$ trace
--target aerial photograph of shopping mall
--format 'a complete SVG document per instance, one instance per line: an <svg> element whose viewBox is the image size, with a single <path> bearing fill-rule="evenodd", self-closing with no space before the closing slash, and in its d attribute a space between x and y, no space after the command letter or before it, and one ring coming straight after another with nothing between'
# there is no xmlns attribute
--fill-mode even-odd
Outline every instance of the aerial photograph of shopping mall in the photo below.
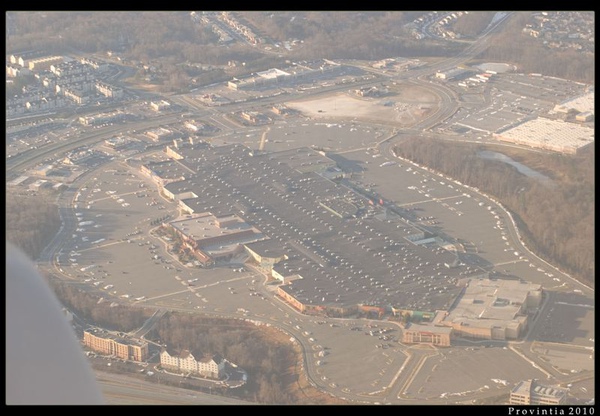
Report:
<svg viewBox="0 0 600 416"><path fill-rule="evenodd" d="M594 11L333 11L87 11L6 11L6 404L11 405L234 405L403 406L419 412L440 405L503 414L594 416L595 399L595 287Z"/></svg>

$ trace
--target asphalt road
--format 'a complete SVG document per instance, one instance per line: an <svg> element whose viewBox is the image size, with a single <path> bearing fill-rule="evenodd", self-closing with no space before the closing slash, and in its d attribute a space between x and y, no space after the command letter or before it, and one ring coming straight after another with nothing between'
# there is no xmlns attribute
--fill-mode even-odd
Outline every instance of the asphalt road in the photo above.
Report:
<svg viewBox="0 0 600 416"><path fill-rule="evenodd" d="M186 389L163 385L128 376L105 372L96 371L96 377L105 399L107 405L252 405L257 403L247 402L231 398L208 394Z"/></svg>

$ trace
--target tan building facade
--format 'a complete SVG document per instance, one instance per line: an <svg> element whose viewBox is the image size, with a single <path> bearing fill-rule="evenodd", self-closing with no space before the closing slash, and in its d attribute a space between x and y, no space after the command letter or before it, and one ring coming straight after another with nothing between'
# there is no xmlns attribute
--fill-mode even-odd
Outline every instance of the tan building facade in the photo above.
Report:
<svg viewBox="0 0 600 416"><path fill-rule="evenodd" d="M451 342L452 328L429 325L421 325L412 323L407 325L402 331L402 342L410 344L427 344L437 346L442 346L447 347L451 346Z"/></svg>
<svg viewBox="0 0 600 416"><path fill-rule="evenodd" d="M105 332L94 333L89 331L84 331L83 341L85 346L103 355L113 355L121 359L142 362L147 360L148 356L148 344L144 342L129 341L122 338L117 338Z"/></svg>

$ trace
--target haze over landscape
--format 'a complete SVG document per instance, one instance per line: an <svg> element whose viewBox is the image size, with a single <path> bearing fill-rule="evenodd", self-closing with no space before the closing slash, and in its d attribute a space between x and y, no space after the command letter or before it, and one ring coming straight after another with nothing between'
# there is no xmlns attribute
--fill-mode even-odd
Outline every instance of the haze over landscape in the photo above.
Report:
<svg viewBox="0 0 600 416"><path fill-rule="evenodd" d="M463 11L7 11L6 16L6 241L23 250L58 300L107 405L306 405L493 406L497 409L568 409L592 416L595 399L595 282L594 11ZM7 383L26 379L21 361L43 373L53 350L44 346L47 331L31 329L39 354L14 357ZM48 399L32 392L32 404Z"/></svg>

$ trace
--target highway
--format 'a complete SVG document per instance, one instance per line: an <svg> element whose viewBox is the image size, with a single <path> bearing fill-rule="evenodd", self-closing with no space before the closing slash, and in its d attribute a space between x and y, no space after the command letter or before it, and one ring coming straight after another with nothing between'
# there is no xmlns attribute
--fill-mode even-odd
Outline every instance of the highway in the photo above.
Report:
<svg viewBox="0 0 600 416"><path fill-rule="evenodd" d="M6 167L8 178L10 173L16 173L31 167L41 162L56 153L65 153L78 147L85 145L92 145L120 133L124 130L136 129L137 130L149 129L173 122L181 118L178 113L154 117L149 120L145 120L133 123L121 124L116 124L97 131L84 133L78 138L72 138L66 141L50 144L37 149L32 150L18 154L7 160Z"/></svg>

